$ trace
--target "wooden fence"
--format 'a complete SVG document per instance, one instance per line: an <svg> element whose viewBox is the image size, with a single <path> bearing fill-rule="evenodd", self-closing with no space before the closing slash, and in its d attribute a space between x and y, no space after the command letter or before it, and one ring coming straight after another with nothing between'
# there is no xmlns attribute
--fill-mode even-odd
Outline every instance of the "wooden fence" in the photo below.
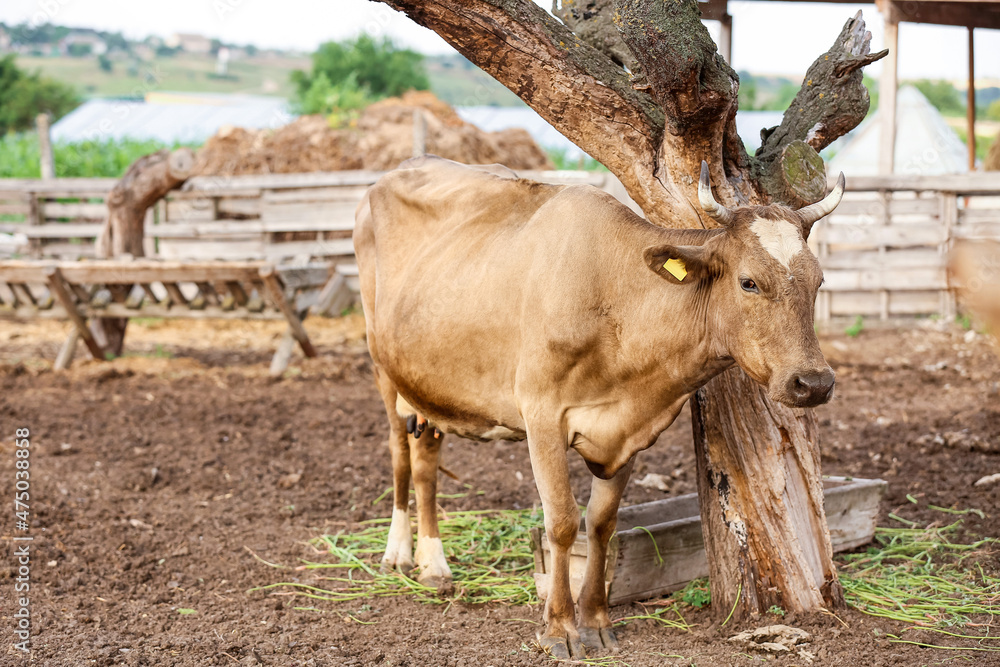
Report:
<svg viewBox="0 0 1000 667"><path fill-rule="evenodd" d="M874 316L884 320L901 316L936 315L950 319L955 315L954 295L947 270L947 255L955 239L1000 239L1000 173L976 173L959 175L927 176L874 176L849 178L845 199L834 212L815 226L809 241L823 268L825 280L817 302L817 319L821 322L839 317Z"/></svg>
<svg viewBox="0 0 1000 667"><path fill-rule="evenodd" d="M946 268L946 255L955 238L1000 239L1000 173L937 176L854 177L848 180L848 192L838 210L815 226L809 242L822 263L826 278L817 303L818 321L861 315L883 318L935 314L951 318L956 308ZM193 178L151 208L146 221L146 254L150 257L175 260L260 260L301 263L308 258L331 261L356 290L356 271L351 240L355 206L380 172L348 172ZM94 256L94 242L106 213L104 198L115 182L110 179L59 179L52 181L0 180L0 232L18 236L0 240L0 256L46 257L72 259ZM525 177L556 183L588 183L611 193L637 210L614 175L601 172L524 172Z"/></svg>

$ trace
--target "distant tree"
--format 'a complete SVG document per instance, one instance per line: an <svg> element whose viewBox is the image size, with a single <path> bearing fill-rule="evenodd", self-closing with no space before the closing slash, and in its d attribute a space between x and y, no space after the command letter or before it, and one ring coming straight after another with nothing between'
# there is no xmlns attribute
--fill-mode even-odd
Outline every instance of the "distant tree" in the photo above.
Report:
<svg viewBox="0 0 1000 667"><path fill-rule="evenodd" d="M740 109L749 111L757 109L757 88L756 83L752 74L745 70L738 72L741 85L738 94L738 104Z"/></svg>
<svg viewBox="0 0 1000 667"><path fill-rule="evenodd" d="M1000 121L1000 98L990 103L986 110L985 115L988 120Z"/></svg>
<svg viewBox="0 0 1000 667"><path fill-rule="evenodd" d="M0 59L0 135L30 129L37 115L44 112L50 113L56 119L64 115L77 106L79 99L74 89L66 84L41 76L39 72L27 73L17 66L15 56L11 54Z"/></svg>
<svg viewBox="0 0 1000 667"><path fill-rule="evenodd" d="M121 32L117 32L113 33L109 32L100 33L100 35L105 42L109 51L114 50L126 51L127 52L131 50L131 43L123 36Z"/></svg>
<svg viewBox="0 0 1000 667"><path fill-rule="evenodd" d="M37 45L54 44L65 37L71 32L70 28L47 23L35 26L27 22L10 27L12 42L16 45Z"/></svg>
<svg viewBox="0 0 1000 667"><path fill-rule="evenodd" d="M67 49L68 55L75 57L84 57L89 56L92 52L92 45L87 43L71 43Z"/></svg>
<svg viewBox="0 0 1000 667"><path fill-rule="evenodd" d="M326 116L333 127L349 126L355 123L360 116L360 112L375 100L369 94L367 88L358 85L357 76L353 73L345 80L336 85L331 84L325 73L320 72L313 81L309 90L292 106L296 112L304 114L321 114Z"/></svg>
<svg viewBox="0 0 1000 667"><path fill-rule="evenodd" d="M399 95L410 89L425 90L429 88L429 81L423 62L423 56L413 50L397 48L389 38L377 40L367 35L361 35L355 39L342 42L329 42L322 44L312 57L313 65L310 74L300 70L293 71L291 78L296 87L296 101L301 104L319 76L324 75L331 86L336 87L345 82L353 75L356 85L375 98Z"/></svg>
<svg viewBox="0 0 1000 667"><path fill-rule="evenodd" d="M923 79L911 82L928 100L934 106L943 114L959 115L965 112L965 103L960 94L951 83L943 80L931 80Z"/></svg>
<svg viewBox="0 0 1000 667"><path fill-rule="evenodd" d="M101 71L109 73L113 72L113 64L109 57L105 54L101 54L98 58L98 64Z"/></svg>

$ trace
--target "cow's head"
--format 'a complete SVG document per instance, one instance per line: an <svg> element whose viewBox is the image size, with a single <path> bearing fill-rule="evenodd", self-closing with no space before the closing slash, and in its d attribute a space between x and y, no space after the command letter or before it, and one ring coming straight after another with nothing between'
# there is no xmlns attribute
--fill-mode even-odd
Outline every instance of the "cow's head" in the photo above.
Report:
<svg viewBox="0 0 1000 667"><path fill-rule="evenodd" d="M717 203L711 191L707 164L703 162L698 196L703 209L726 230L702 246L660 246L646 250L648 266L670 280L704 293L711 334L720 353L731 357L753 379L766 387L771 398L794 407L810 407L827 402L833 394L834 374L822 354L814 329L814 304L823 276L818 261L805 243L813 224L838 206L844 190L843 173L833 191L821 201L796 211L781 205L739 207L731 210Z"/></svg>

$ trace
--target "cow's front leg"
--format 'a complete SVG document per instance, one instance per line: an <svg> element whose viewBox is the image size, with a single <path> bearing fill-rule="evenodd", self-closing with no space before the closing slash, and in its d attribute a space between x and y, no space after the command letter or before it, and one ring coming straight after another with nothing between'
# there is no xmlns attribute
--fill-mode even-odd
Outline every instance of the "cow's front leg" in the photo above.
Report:
<svg viewBox="0 0 1000 667"><path fill-rule="evenodd" d="M615 476L608 480L593 477L591 496L587 509L586 519L588 542L588 557L584 579L578 601L580 612L580 634L583 644L589 648L616 648L618 644L609 615L605 578L608 544L616 528L618 508L633 466L634 459L628 462Z"/></svg>
<svg viewBox="0 0 1000 667"><path fill-rule="evenodd" d="M556 428L551 432L535 432L529 425L528 440L531 465L544 512L544 522L551 555L551 568L549 589L544 611L545 631L538 635L539 644L557 658L584 657L585 653L575 624L575 613L569 582L569 551L577 536L580 520L579 511L571 488L564 439Z"/></svg>
<svg viewBox="0 0 1000 667"><path fill-rule="evenodd" d="M437 588L450 586L452 575L445 556L439 532L437 514L437 483L440 448L444 437L433 437L434 433L428 433L419 438L412 434L409 441L412 471L417 504L418 534L416 553L416 562L420 569L418 580L422 584Z"/></svg>

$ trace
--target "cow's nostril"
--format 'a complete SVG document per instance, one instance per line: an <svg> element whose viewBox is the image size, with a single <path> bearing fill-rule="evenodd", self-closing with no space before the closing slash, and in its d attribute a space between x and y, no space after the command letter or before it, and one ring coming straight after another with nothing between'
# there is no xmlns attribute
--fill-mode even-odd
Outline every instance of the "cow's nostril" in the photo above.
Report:
<svg viewBox="0 0 1000 667"><path fill-rule="evenodd" d="M789 380L788 387L789 393L804 404L816 404L828 400L831 394L834 382L834 374L829 370L813 372L808 372L796 374Z"/></svg>

